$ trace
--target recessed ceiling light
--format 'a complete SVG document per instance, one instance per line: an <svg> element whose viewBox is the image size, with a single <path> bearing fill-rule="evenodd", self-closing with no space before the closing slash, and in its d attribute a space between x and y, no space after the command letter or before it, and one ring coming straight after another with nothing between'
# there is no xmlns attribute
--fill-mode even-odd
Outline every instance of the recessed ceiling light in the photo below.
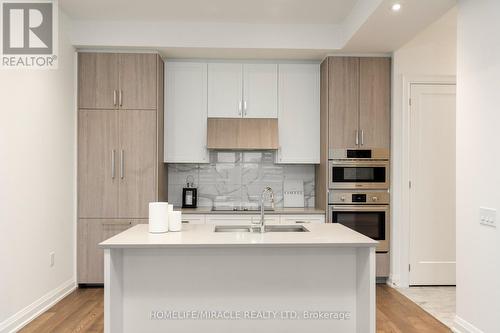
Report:
<svg viewBox="0 0 500 333"><path fill-rule="evenodd" d="M400 11L401 7L401 4L399 3L394 3L391 8L391 9L393 12L397 12Z"/></svg>

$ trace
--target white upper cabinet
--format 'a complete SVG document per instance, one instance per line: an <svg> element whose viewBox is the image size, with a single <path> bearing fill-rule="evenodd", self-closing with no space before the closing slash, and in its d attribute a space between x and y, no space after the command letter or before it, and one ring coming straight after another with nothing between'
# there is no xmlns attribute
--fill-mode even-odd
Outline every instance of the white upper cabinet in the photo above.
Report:
<svg viewBox="0 0 500 333"><path fill-rule="evenodd" d="M296 163L305 164L320 164L320 107L319 103L320 97L320 87L319 64L279 64L279 102L278 106L279 128L279 136L280 148L277 154L277 163L290 164Z"/></svg>
<svg viewBox="0 0 500 333"><path fill-rule="evenodd" d="M165 68L165 152L164 161L171 163L208 163L207 138L207 63L183 62L167 62Z"/></svg>
<svg viewBox="0 0 500 333"><path fill-rule="evenodd" d="M261 64L257 63L253 64L229 63L208 63L208 117L229 118L238 118L242 117L253 118L277 118L278 108L278 75L277 64Z"/></svg>
<svg viewBox="0 0 500 333"><path fill-rule="evenodd" d="M249 118L277 118L278 114L278 68L277 64L243 64L243 116Z"/></svg>
<svg viewBox="0 0 500 333"><path fill-rule="evenodd" d="M208 117L235 118L242 116L243 108L243 65L236 63L208 63Z"/></svg>

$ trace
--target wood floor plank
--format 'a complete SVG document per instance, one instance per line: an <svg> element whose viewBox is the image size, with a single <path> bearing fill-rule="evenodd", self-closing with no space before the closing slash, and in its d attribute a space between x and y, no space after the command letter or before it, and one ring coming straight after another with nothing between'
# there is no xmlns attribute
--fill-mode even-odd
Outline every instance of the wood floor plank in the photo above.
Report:
<svg viewBox="0 0 500 333"><path fill-rule="evenodd" d="M103 333L104 321L103 309L104 305L102 288L89 288L76 290L33 321L19 332L30 333L34 332L41 333ZM451 330L396 290L385 285L377 285L377 333L450 333Z"/></svg>

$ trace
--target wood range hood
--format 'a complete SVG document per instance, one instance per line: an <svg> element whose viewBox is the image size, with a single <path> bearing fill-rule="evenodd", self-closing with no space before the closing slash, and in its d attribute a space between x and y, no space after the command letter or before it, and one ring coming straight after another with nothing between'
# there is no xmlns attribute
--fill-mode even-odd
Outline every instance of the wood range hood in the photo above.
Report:
<svg viewBox="0 0 500 333"><path fill-rule="evenodd" d="M207 145L208 149L252 150L274 150L279 148L278 135L278 119L272 118L208 118L207 125Z"/></svg>

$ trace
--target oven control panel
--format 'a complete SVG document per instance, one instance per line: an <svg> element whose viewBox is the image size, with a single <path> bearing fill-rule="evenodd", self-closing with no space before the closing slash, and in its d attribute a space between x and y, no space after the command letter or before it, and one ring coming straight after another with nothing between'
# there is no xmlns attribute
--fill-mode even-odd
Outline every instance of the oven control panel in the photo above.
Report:
<svg viewBox="0 0 500 333"><path fill-rule="evenodd" d="M389 204L390 198L388 191L368 192L339 191L338 191L330 191L329 200L329 204Z"/></svg>

